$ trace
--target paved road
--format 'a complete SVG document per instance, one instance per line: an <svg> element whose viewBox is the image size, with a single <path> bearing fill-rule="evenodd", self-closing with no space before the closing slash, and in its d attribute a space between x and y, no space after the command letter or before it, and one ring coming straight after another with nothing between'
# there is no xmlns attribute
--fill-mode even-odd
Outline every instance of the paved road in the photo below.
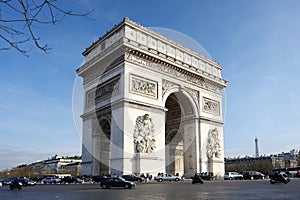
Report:
<svg viewBox="0 0 300 200"><path fill-rule="evenodd" d="M292 179L290 183L286 184L279 184L271 185L268 180L248 181L244 180L240 181L219 181L205 182L203 185L199 184L192 185L190 179L183 182L166 182L160 183L154 182L142 183L138 183L136 189L101 189L98 184L56 185L37 185L33 187L25 187L20 191L16 190L10 191L8 187L6 186L0 189L0 199L27 200L99 200L103 199L107 200L111 199L116 200L120 199L125 200L179 200L185 199L189 200L200 199L217 199L234 200L249 199L253 200L262 199L291 199L300 200L300 179Z"/></svg>

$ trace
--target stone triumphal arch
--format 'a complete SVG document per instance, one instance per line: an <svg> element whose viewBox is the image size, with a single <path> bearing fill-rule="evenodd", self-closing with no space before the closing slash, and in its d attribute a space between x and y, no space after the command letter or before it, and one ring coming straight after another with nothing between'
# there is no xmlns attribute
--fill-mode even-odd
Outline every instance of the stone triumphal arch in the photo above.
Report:
<svg viewBox="0 0 300 200"><path fill-rule="evenodd" d="M126 18L84 51L85 62L77 71L78 75L82 77L85 95L84 112L82 116L83 122L82 151L82 171L83 175L122 174L135 174L148 173L154 175L160 172L164 172L183 175L188 178L196 172L212 172L216 175L223 176L224 170L223 118L222 113L222 92L227 83L221 76L222 67L218 63Z"/></svg>

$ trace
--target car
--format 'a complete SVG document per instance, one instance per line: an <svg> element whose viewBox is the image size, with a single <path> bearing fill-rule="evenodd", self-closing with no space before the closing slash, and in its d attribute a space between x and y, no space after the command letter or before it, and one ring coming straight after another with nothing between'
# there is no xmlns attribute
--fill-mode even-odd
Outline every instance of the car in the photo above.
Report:
<svg viewBox="0 0 300 200"><path fill-rule="evenodd" d="M123 178L128 181L136 182L140 182L144 181L144 178L136 176L137 175L122 175L122 179Z"/></svg>
<svg viewBox="0 0 300 200"><path fill-rule="evenodd" d="M92 182L95 183L99 183L106 178L109 178L107 176L101 175L97 175L92 177Z"/></svg>
<svg viewBox="0 0 300 200"><path fill-rule="evenodd" d="M161 174L159 175L154 177L154 181L155 180L159 182L166 181L180 181L181 179L181 177L172 175L173 174Z"/></svg>
<svg viewBox="0 0 300 200"><path fill-rule="evenodd" d="M264 179L265 177L265 175L260 172L256 171L244 171L242 174L244 179L249 180L260 179Z"/></svg>
<svg viewBox="0 0 300 200"><path fill-rule="evenodd" d="M203 180L211 181L215 179L215 176L214 178L213 173L201 172L202 173L197 173L198 176Z"/></svg>
<svg viewBox="0 0 300 200"><path fill-rule="evenodd" d="M1 181L0 183L0 188L2 188L2 184L3 185Z"/></svg>
<svg viewBox="0 0 300 200"><path fill-rule="evenodd" d="M56 184L61 183L61 179L56 177L47 177L43 179L42 178L41 183L46 184Z"/></svg>
<svg viewBox="0 0 300 200"><path fill-rule="evenodd" d="M36 185L36 181L34 181L28 178L20 177L18 179L22 184L24 186L35 186Z"/></svg>
<svg viewBox="0 0 300 200"><path fill-rule="evenodd" d="M226 172L224 176L224 180L242 180L243 179L243 175L238 173L239 172Z"/></svg>
<svg viewBox="0 0 300 200"><path fill-rule="evenodd" d="M136 186L134 182L127 181L124 179L120 177L108 177L110 178L106 178L101 181L100 186L101 187L104 189L110 188L113 187L121 187L126 189L130 189L135 187Z"/></svg>
<svg viewBox="0 0 300 200"><path fill-rule="evenodd" d="M295 177L300 178L300 170L298 170L295 175Z"/></svg>
<svg viewBox="0 0 300 200"><path fill-rule="evenodd" d="M4 179L0 179L0 181L2 184L3 185L10 185L11 181L9 179L5 178Z"/></svg>
<svg viewBox="0 0 300 200"><path fill-rule="evenodd" d="M63 177L61 180L61 183L84 183L84 180L77 177L65 176L67 177Z"/></svg>

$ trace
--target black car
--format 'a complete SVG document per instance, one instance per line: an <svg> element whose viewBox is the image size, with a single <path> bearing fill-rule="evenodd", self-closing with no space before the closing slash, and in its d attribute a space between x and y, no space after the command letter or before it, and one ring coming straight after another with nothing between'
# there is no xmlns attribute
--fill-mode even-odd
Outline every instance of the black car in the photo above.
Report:
<svg viewBox="0 0 300 200"><path fill-rule="evenodd" d="M196 173L197 176L203 180L211 181L217 178L214 176L213 177L213 173L203 172L199 173ZM192 179L195 177L190 177Z"/></svg>
<svg viewBox="0 0 300 200"><path fill-rule="evenodd" d="M122 175L122 179L123 178L128 181L137 182L141 182L145 180L141 177L140 177L133 175Z"/></svg>
<svg viewBox="0 0 300 200"><path fill-rule="evenodd" d="M215 179L215 176L214 178L213 173L203 172L202 173L198 173L198 176L203 180L205 180L210 181Z"/></svg>
<svg viewBox="0 0 300 200"><path fill-rule="evenodd" d="M120 177L109 177L111 178L106 178L101 181L100 186L101 187L104 189L110 188L113 187L122 187L126 189L134 188L135 187L135 183L128 181L127 181L124 179Z"/></svg>
<svg viewBox="0 0 300 200"><path fill-rule="evenodd" d="M65 177L61 179L61 183L70 183L68 184L73 183L81 183L85 182L81 179L77 177L65 176L67 177Z"/></svg>
<svg viewBox="0 0 300 200"><path fill-rule="evenodd" d="M109 178L107 176L99 175L95 176L92 177L92 182L95 183L99 183L106 178Z"/></svg>
<svg viewBox="0 0 300 200"><path fill-rule="evenodd" d="M262 179L266 178L265 177L265 175L260 172L256 171L244 171L243 174L242 173L244 179L247 180Z"/></svg>
<svg viewBox="0 0 300 200"><path fill-rule="evenodd" d="M1 181L3 185L8 185L12 182L8 179L6 178L2 179L0 179L0 183Z"/></svg>

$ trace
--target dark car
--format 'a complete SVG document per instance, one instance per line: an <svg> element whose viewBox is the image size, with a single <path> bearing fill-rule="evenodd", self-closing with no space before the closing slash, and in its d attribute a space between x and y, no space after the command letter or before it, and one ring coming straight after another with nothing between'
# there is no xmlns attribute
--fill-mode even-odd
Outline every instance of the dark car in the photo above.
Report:
<svg viewBox="0 0 300 200"><path fill-rule="evenodd" d="M85 182L81 179L77 177L65 176L67 177L65 177L61 179L61 183L65 183L63 184L70 183L68 184L73 183L81 183Z"/></svg>
<svg viewBox="0 0 300 200"><path fill-rule="evenodd" d="M300 178L300 170L298 170L295 175L295 177Z"/></svg>
<svg viewBox="0 0 300 200"><path fill-rule="evenodd" d="M141 177L140 177L133 175L122 175L122 179L123 178L128 181L137 182L141 182L145 180Z"/></svg>
<svg viewBox="0 0 300 200"><path fill-rule="evenodd" d="M22 184L24 186L35 186L36 185L36 181L34 181L28 178L19 178L19 180Z"/></svg>
<svg viewBox="0 0 300 200"><path fill-rule="evenodd" d="M244 179L249 180L260 179L264 179L265 177L265 175L260 172L256 171L244 171L243 174L242 173Z"/></svg>
<svg viewBox="0 0 300 200"><path fill-rule="evenodd" d="M92 177L92 182L95 183L99 183L106 178L109 178L107 176L99 175L95 176Z"/></svg>
<svg viewBox="0 0 300 200"><path fill-rule="evenodd" d="M124 179L120 177L108 177L110 178L106 178L101 181L100 186L101 187L104 189L110 188L113 187L121 187L127 189L133 188L135 187L135 183L128 181L127 181Z"/></svg>
<svg viewBox="0 0 300 200"><path fill-rule="evenodd" d="M205 180L210 181L215 179L215 176L214 178L213 173L203 172L199 173L196 174L203 180Z"/></svg>
<svg viewBox="0 0 300 200"><path fill-rule="evenodd" d="M1 181L3 185L8 185L12 182L8 179L6 178L2 179L0 179L0 183Z"/></svg>

